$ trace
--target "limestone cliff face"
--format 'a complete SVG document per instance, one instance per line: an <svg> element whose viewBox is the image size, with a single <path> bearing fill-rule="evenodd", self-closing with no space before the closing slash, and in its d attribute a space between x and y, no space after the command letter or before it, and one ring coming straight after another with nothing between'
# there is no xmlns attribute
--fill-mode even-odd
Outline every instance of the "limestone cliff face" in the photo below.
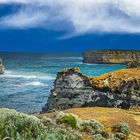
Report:
<svg viewBox="0 0 140 140"><path fill-rule="evenodd" d="M140 62L140 51L121 51L115 50L117 51L113 50L103 50L101 51L87 51L83 53L84 60L83 58L84 63L97 63L112 64L129 64L127 63L131 62L139 60Z"/></svg>
<svg viewBox="0 0 140 140"><path fill-rule="evenodd" d="M2 59L0 59L0 74L3 74L4 72L4 67L2 63Z"/></svg>
<svg viewBox="0 0 140 140"><path fill-rule="evenodd" d="M58 73L57 77L54 83L54 88L52 91L47 103L43 109L43 112L48 112L54 109L58 110L62 110L71 108L86 107L91 107L95 106L104 107L118 107L125 108L136 107L140 106L140 69L127 69L114 72L97 77L90 77L81 73L79 69L75 69L66 69Z"/></svg>

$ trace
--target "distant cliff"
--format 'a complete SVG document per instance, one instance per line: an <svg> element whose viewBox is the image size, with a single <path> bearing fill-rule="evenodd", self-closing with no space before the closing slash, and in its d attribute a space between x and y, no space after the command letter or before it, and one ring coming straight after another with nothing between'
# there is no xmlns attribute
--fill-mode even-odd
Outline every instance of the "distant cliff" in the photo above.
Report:
<svg viewBox="0 0 140 140"><path fill-rule="evenodd" d="M140 69L127 69L121 70L106 74L96 77L90 77L81 73L79 69L73 68L75 69L66 69L60 72L58 72L57 77L54 83L54 88L52 91L47 103L43 109L43 112L47 112L53 110L53 109L60 110L64 110L69 108L90 107L98 106L101 107L114 107L127 108L136 107L140 106Z"/></svg>
<svg viewBox="0 0 140 140"><path fill-rule="evenodd" d="M4 72L4 67L2 63L2 59L0 59L0 74L3 74Z"/></svg>
<svg viewBox="0 0 140 140"><path fill-rule="evenodd" d="M127 64L134 61L140 61L140 51L129 51L121 50L123 51L115 50L95 50L93 51L85 51L83 54L83 58L84 56L83 61L85 63L96 63L111 64Z"/></svg>

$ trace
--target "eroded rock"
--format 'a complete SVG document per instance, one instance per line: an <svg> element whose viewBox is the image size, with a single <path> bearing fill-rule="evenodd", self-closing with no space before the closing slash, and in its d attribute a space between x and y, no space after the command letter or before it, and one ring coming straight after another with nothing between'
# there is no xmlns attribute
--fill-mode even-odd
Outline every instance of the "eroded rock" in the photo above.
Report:
<svg viewBox="0 0 140 140"><path fill-rule="evenodd" d="M43 112L49 112L55 109L56 110L63 110L71 108L88 107L92 107L96 106L103 107L115 107L126 108L139 107L140 105L140 69L127 69L121 70L106 74L96 77L92 77L85 75L80 72L79 68L76 68L72 69L65 69L57 74L57 77L54 83L54 88L52 91L47 103L43 109Z"/></svg>

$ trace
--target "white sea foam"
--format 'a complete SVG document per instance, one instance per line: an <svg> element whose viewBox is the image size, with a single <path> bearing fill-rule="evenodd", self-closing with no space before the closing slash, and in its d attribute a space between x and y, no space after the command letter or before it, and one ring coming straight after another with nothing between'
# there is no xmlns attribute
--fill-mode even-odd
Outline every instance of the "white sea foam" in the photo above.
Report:
<svg viewBox="0 0 140 140"><path fill-rule="evenodd" d="M55 79L55 77L50 75L46 75L48 74L44 75L40 76L41 75L31 75L17 74L13 73L12 71L6 70L4 75L1 75L1 77L6 78L4 77L9 78L18 78L31 79L38 79L47 80L51 80Z"/></svg>
<svg viewBox="0 0 140 140"><path fill-rule="evenodd" d="M43 86L48 87L48 84L38 81L33 81L31 82L26 82L18 84L14 84L13 87L21 88L26 87L45 87Z"/></svg>
<svg viewBox="0 0 140 140"><path fill-rule="evenodd" d="M7 70L5 71L5 75L8 74L6 75L11 74L13 73L13 72L9 70Z"/></svg>
<svg viewBox="0 0 140 140"><path fill-rule="evenodd" d="M24 84L24 86L48 86L48 85L38 81L39 82L32 82Z"/></svg>
<svg viewBox="0 0 140 140"><path fill-rule="evenodd" d="M31 79L35 79L38 78L34 75L20 75L16 74L18 75L14 74L5 74L3 75L2 76L2 77L15 78L20 78Z"/></svg>
<svg viewBox="0 0 140 140"><path fill-rule="evenodd" d="M54 80L55 78L55 76L47 75L43 76L39 76L39 79L44 80Z"/></svg>

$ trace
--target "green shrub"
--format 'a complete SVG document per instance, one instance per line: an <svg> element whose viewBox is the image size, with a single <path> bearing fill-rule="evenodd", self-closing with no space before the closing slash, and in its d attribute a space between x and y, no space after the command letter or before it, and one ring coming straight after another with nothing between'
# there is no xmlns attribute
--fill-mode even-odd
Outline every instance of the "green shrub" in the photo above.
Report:
<svg viewBox="0 0 140 140"><path fill-rule="evenodd" d="M63 124L67 126L69 126L75 129L76 127L77 129L77 122L75 118L76 117L69 115L71 116L65 116L58 120L59 125L60 124Z"/></svg>
<svg viewBox="0 0 140 140"><path fill-rule="evenodd" d="M114 139L117 140L125 140L126 139L126 135L124 135L124 134L120 132L116 132L114 135Z"/></svg>
<svg viewBox="0 0 140 140"><path fill-rule="evenodd" d="M103 128L103 125L97 121L95 120L83 120L82 124L81 129L85 131L93 134L98 133L100 133L102 128Z"/></svg>
<svg viewBox="0 0 140 140"><path fill-rule="evenodd" d="M102 135L101 134L97 134L93 136L93 139L96 140L108 140L106 138L102 137Z"/></svg>
<svg viewBox="0 0 140 140"><path fill-rule="evenodd" d="M115 137L121 140L125 140L129 135L130 134L130 130L128 124L124 123L120 124L119 124L113 127L113 131L115 135Z"/></svg>
<svg viewBox="0 0 140 140"><path fill-rule="evenodd" d="M37 139L41 132L44 133L44 126L38 121L36 121L30 118L26 118L25 116L17 115L19 116L13 115L9 115L4 118L4 119L0 121L1 124L3 124L4 129L2 129L0 130L2 138L4 138L6 136L16 139L17 137L21 136L25 138L30 138Z"/></svg>
<svg viewBox="0 0 140 140"><path fill-rule="evenodd" d="M130 133L130 130L128 124L124 123L122 124L120 124L113 127L115 128L112 128L116 131L114 132L120 132L127 135L127 137Z"/></svg>
<svg viewBox="0 0 140 140"><path fill-rule="evenodd" d="M59 128L55 126L47 127L43 125L40 120L35 117L28 115L27 115L20 113L15 112L17 111L5 110L0 111L0 140L6 138L10 140L80 140L80 138L68 131L69 132L64 133L60 132L63 131Z"/></svg>
<svg viewBox="0 0 140 140"><path fill-rule="evenodd" d="M90 134L94 134L95 132L92 128L92 127L88 125L85 125L83 126L79 129L83 132L90 133Z"/></svg>

